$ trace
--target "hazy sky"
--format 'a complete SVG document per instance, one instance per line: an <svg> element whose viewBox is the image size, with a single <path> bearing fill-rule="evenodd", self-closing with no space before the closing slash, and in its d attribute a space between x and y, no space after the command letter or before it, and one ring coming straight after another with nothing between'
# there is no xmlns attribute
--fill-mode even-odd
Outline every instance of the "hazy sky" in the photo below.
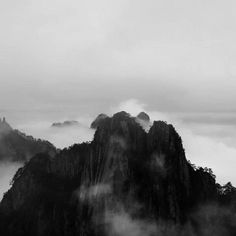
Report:
<svg viewBox="0 0 236 236"><path fill-rule="evenodd" d="M0 104L2 108L38 108L42 109L51 108L57 109L66 106L84 110L105 107L109 104L134 97L147 103L152 107L159 110L174 111L234 111L235 107L233 101L236 97L235 91L236 87L236 28L235 1L209 0L200 1L182 0L165 0L161 1L155 0L121 0L117 1L107 0L88 0L84 1L74 0L24 0L20 1L14 0L5 1L1 0L0 11L0 63L1 95Z"/></svg>
<svg viewBox="0 0 236 236"><path fill-rule="evenodd" d="M146 104L145 109L156 114L165 114L166 119L176 120L187 139L186 143L189 156L194 156L194 160L211 160L208 164L216 162L219 169L225 163L222 176L229 170L236 182L236 173L234 177L232 168L236 163L236 109L235 105L236 97L236 2L232 0L177 0L121 0L117 1L109 0L39 0L10 0L6 1L0 0L0 114L5 114L12 124L21 127L27 127L28 122L62 120L66 118L93 117L99 112L109 112L123 102L137 99L136 103ZM190 132L194 138L185 135ZM195 144L198 139L199 147Z"/></svg>

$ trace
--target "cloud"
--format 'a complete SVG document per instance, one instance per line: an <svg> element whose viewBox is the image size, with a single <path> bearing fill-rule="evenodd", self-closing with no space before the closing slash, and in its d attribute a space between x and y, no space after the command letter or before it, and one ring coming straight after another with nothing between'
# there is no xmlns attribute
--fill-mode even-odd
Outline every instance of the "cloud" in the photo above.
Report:
<svg viewBox="0 0 236 236"><path fill-rule="evenodd" d="M215 113L206 112L204 113L194 113L186 114L186 115L182 117L183 121L185 122L202 125L216 125L231 126L235 126L236 124L236 113L234 112L223 113L219 113L215 112Z"/></svg>
<svg viewBox="0 0 236 236"><path fill-rule="evenodd" d="M148 113L149 114L151 114L148 108L147 104L141 102L137 99L134 99L132 98L119 103L117 106L114 106L110 108L110 113L112 114L116 112L123 111L125 111L129 113L133 116L136 117L140 112L144 111ZM163 112L159 112L155 111L155 117L158 117L158 120L165 120L169 118L169 116ZM153 120L151 116L150 118Z"/></svg>
<svg viewBox="0 0 236 236"><path fill-rule="evenodd" d="M53 144L58 148L62 148L70 146L76 143L80 143L88 141L92 141L95 130L89 128L91 119L82 117L78 118L79 124L75 126L59 128L51 127L51 126L53 122L46 121L42 122L39 121L31 122L19 125L18 126L19 129L24 132L28 135L32 135L33 137L38 138L44 139L49 141Z"/></svg>
<svg viewBox="0 0 236 236"><path fill-rule="evenodd" d="M1 60L0 81L0 104L1 108L25 109L42 108L64 108L68 105L74 109L92 111L98 107L106 108L113 102L135 97L162 111L186 111L233 110L235 97L236 53L235 13L231 10L235 7L235 2L231 0L224 2L218 0L214 3L209 0L197 2L184 0L179 0L177 4L169 0L163 1L138 1L124 0L116 1L100 0L79 1L73 0L64 1L58 0L24 1L20 3L16 0L1 3L0 16L0 26L2 31L0 42Z"/></svg>
<svg viewBox="0 0 236 236"><path fill-rule="evenodd" d="M0 162L0 202L2 199L3 195L10 187L10 183L13 177L16 172L22 165L21 163L9 162Z"/></svg>
<svg viewBox="0 0 236 236"><path fill-rule="evenodd" d="M130 99L125 101L124 101L120 103L119 104L117 107L112 107L110 112L110 113L114 114L113 113L121 111L125 111L129 113L133 116L139 115L137 114L140 113L140 109L142 112L146 106L146 104L142 103L141 103L136 99Z"/></svg>
<svg viewBox="0 0 236 236"><path fill-rule="evenodd" d="M32 135L34 138L38 138L50 141L52 143L58 148L62 148L70 146L76 143L80 143L92 140L95 131L89 128L89 126L91 119L87 117L82 117L78 118L79 122L78 126L67 127L63 128L52 128L51 125L54 122L44 121L33 121L25 123L22 123L16 127L20 129L19 130L24 132L28 135ZM23 165L22 163L8 162L0 162L0 201L3 195L10 187L10 182L17 170L19 168Z"/></svg>

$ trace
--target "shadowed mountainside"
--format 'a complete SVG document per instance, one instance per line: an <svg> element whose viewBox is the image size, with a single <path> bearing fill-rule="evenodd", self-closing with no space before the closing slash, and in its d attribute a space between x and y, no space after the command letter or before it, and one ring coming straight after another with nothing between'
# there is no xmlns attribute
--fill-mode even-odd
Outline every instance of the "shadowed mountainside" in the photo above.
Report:
<svg viewBox="0 0 236 236"><path fill-rule="evenodd" d="M97 236L111 235L109 236L174 235L235 235L236 232L233 215L235 211L235 189L232 185L222 187L215 183L215 179L212 173L202 168L194 168L186 159L181 139L173 126L161 121L155 121L147 133L135 119L125 112L120 112L111 117L103 116L93 127L97 129L92 142L73 145L72 147L63 150L53 157L46 154L38 154L17 172L13 180L13 186L5 195L0 205L0 234L4 236L60 236L64 235ZM208 227L217 224L218 229Z"/></svg>
<svg viewBox="0 0 236 236"><path fill-rule="evenodd" d="M51 154L49 155L53 155L56 153L56 149L52 144L47 141L42 140L38 139L34 139L32 136L28 136L21 132L17 130L15 130L9 125L5 119L4 117L2 121L0 118L0 161L12 161L23 162L27 161L33 156L38 153L45 152Z"/></svg>

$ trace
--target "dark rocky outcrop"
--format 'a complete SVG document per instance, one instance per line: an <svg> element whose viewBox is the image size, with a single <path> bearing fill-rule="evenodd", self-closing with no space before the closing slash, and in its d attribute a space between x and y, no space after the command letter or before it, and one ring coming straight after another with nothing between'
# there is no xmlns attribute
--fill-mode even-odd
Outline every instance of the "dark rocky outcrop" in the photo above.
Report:
<svg viewBox="0 0 236 236"><path fill-rule="evenodd" d="M201 168L195 170L186 159L181 139L173 126L161 121L155 122L147 134L132 116L125 112L118 112L112 118L106 117L98 126L92 142L88 143L78 144L63 150L54 157L44 154L38 154L33 158L22 168L18 170L13 180L13 186L5 195L0 205L0 234L4 236L65 236L78 235L82 236L125 235L190 235L189 230L180 228L187 224L198 235L213 235L202 233L199 218L193 217L194 210L200 206L210 203L223 203L222 193L213 176ZM129 234L127 230L125 234L117 233L124 225L114 227L114 222L120 215L128 225L132 218L132 230L138 230L134 227L136 220L141 230L146 230L144 223L151 222L153 231ZM159 228L153 228L153 224L158 224L167 221L165 229L160 233ZM167 233L171 225L176 228L176 234ZM223 235L235 235L230 233L235 232L235 228L230 223L231 231ZM177 232L188 232L185 234L181 234Z"/></svg>
<svg viewBox="0 0 236 236"><path fill-rule="evenodd" d="M135 119L138 124L147 132L148 132L152 125L151 120L150 122L150 118L148 114L144 112L140 112Z"/></svg>
<svg viewBox="0 0 236 236"><path fill-rule="evenodd" d="M103 122L103 121L107 119L109 117L107 115L102 113L103 114L99 114L93 122L91 123L90 128L95 129L97 129Z"/></svg>
<svg viewBox="0 0 236 236"><path fill-rule="evenodd" d="M147 122L150 122L150 118L148 114L144 112L140 112L137 116L137 118Z"/></svg>
<svg viewBox="0 0 236 236"><path fill-rule="evenodd" d="M23 162L27 161L33 156L38 153L45 152L51 154L49 155L53 155L56 153L56 149L52 144L47 141L42 140L38 139L34 139L32 136L28 136L21 132L17 130L15 130L9 125L5 119L4 117L3 120L0 120L0 161L12 161Z"/></svg>

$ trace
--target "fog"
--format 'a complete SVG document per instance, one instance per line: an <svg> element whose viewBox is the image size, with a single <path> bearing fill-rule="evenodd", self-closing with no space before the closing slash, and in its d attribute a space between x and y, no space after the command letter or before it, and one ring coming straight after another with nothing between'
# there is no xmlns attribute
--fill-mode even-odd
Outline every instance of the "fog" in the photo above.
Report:
<svg viewBox="0 0 236 236"><path fill-rule="evenodd" d="M207 205L203 205L193 211L190 218L193 223L187 222L183 225L179 225L170 221L152 221L149 219L141 219L133 217L129 210L125 210L121 205L120 208L121 210L114 212L108 210L106 216L105 220L108 225L107 230L107 234L110 236L152 236L156 235L161 236L200 236L198 235L204 236L215 235L217 236L228 235L230 231L230 227L235 227L235 214L229 209L213 204L209 204ZM225 218L227 218L230 224L227 226L223 223ZM136 211L133 208L132 211Z"/></svg>
<svg viewBox="0 0 236 236"><path fill-rule="evenodd" d="M18 125L18 129L24 132L28 135L32 135L33 137L42 139L50 141L54 146L61 149L67 147L68 147L76 143L80 143L90 141L92 141L95 130L91 129L90 128L89 119L86 121L83 120L77 124L79 125L73 125L66 127L52 127L52 123L46 121L44 122L32 122L28 124L24 124Z"/></svg>
<svg viewBox="0 0 236 236"><path fill-rule="evenodd" d="M52 122L46 120L42 121L33 120L25 122L28 119L26 118L23 123L18 124L15 128L16 128L28 135L32 135L34 138L38 138L50 141L55 147L60 149L71 146L76 143L80 143L90 141L92 141L95 130L90 129L90 122L91 120L87 117L77 117L80 124L67 127L52 127ZM0 161L0 200L2 199L3 195L10 187L10 183L13 177L18 169L25 164L21 163Z"/></svg>
<svg viewBox="0 0 236 236"><path fill-rule="evenodd" d="M22 165L22 163L3 162L0 162L0 200L2 200L3 194L10 188L10 184L13 177L18 168L20 168Z"/></svg>
<svg viewBox="0 0 236 236"><path fill-rule="evenodd" d="M0 16L1 37L0 42L0 83L0 109L31 110L40 110L46 112L53 110L64 110L93 113L127 99L135 98L146 103L153 110L174 112L231 112L236 110L232 101L235 101L236 75L236 36L235 27L236 17L233 10L236 5L235 1L206 0L202 1L182 0L174 2L169 0L161 1L148 0L140 1L123 0L117 1L107 0L95 1L72 0L66 1L59 0L25 1L10 0L12 1L1 1Z"/></svg>

